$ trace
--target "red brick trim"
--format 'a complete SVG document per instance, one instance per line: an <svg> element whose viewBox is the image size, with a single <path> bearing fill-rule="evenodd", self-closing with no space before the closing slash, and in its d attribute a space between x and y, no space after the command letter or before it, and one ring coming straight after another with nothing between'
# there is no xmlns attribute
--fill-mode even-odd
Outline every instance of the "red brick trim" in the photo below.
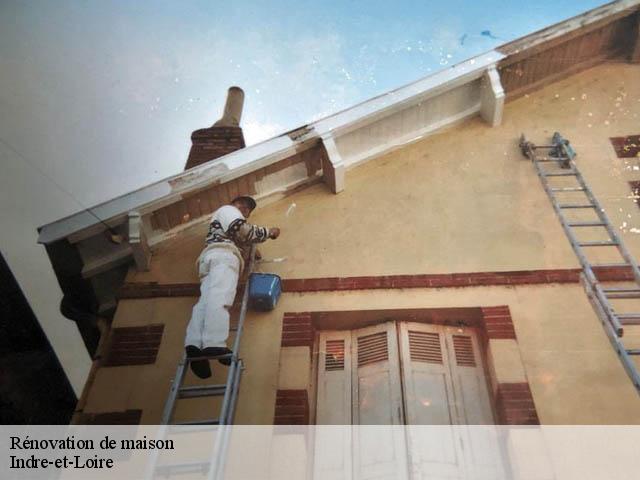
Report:
<svg viewBox="0 0 640 480"><path fill-rule="evenodd" d="M315 331L313 326L310 312L288 312L284 314L281 341L281 347L307 346L311 348L313 344Z"/></svg>
<svg viewBox="0 0 640 480"><path fill-rule="evenodd" d="M481 307L482 315L482 322L487 339L517 339L513 323L508 306L497 306L493 307Z"/></svg>
<svg viewBox="0 0 640 480"><path fill-rule="evenodd" d="M306 390L277 390L273 425L309 425L309 405L308 394Z"/></svg>
<svg viewBox="0 0 640 480"><path fill-rule="evenodd" d="M135 365L151 364L155 363L156 358L162 338L164 328L164 324L154 324L152 325L137 327L125 327L112 329L107 353L103 366L108 367L112 366Z"/></svg>
<svg viewBox="0 0 640 480"><path fill-rule="evenodd" d="M448 288L457 287L567 283L578 283L581 269L550 269L548 270L538 270L441 274L396 275L385 276L334 277L299 279L283 279L283 291L288 293L374 289L422 288ZM163 297L197 297L200 293L200 283L184 283L164 284L152 283L127 283L122 286L118 294L118 299L133 299ZM631 268L619 267L594 268L594 272L600 281L627 281L633 278Z"/></svg>
<svg viewBox="0 0 640 480"><path fill-rule="evenodd" d="M81 413L76 424L89 425L139 425L142 414L142 410L136 409L131 410L99 413Z"/></svg>
<svg viewBox="0 0 640 480"><path fill-rule="evenodd" d="M540 424L533 398L528 382L521 382L519 383L501 383L497 385L496 400L496 407L499 423L505 425L538 425Z"/></svg>
<svg viewBox="0 0 640 480"><path fill-rule="evenodd" d="M611 137L610 140L615 151L617 156L620 158L634 158L640 155L640 135L631 135L624 137Z"/></svg>
<svg viewBox="0 0 640 480"><path fill-rule="evenodd" d="M338 277L303 279L283 279L283 288L284 292L305 292L374 289L423 288L442 288L480 286L511 285L541 284L556 283L578 283L581 269L553 269L551 270L540 270L438 274L397 275L387 276L348 277ZM632 278L631 269L622 267L601 267L593 270L600 281L625 281Z"/></svg>
<svg viewBox="0 0 640 480"><path fill-rule="evenodd" d="M155 282L143 283L125 283L119 290L117 296L120 299L134 299L164 297L196 297L200 295L200 283L182 283L160 284Z"/></svg>
<svg viewBox="0 0 640 480"><path fill-rule="evenodd" d="M529 386L528 382L520 383L499 383L493 395L498 423L512 425L530 425L539 424L537 412ZM481 316L476 321L483 339L483 349L486 353L488 339L512 339L517 341L515 330L509 307L505 305L480 307ZM315 330L313 317L326 312L285 312L283 320L281 347L296 346L307 346L312 349ZM304 425L308 422L308 402L306 390L278 390L274 423L290 424L300 420L293 414L305 415ZM421 317L414 315L413 321L420 321ZM305 403L299 398L303 397L307 399Z"/></svg>

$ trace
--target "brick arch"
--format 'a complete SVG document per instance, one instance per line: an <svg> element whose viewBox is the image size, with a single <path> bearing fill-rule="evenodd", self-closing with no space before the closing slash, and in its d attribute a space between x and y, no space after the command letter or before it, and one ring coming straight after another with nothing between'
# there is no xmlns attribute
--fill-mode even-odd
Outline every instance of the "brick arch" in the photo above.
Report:
<svg viewBox="0 0 640 480"><path fill-rule="evenodd" d="M298 347L307 347L311 355L316 332L322 325L322 319L328 317L344 316L346 320L349 314L368 315L374 322L377 314L380 322L392 317L427 323L446 323L445 318L449 317L468 326L477 328L480 333L483 353L491 386L490 390L498 423L506 425L539 425L539 419L528 380L524 376L522 381L502 381L500 372L506 368L513 368L513 362L521 362L520 356L509 358L510 365L502 365L497 362L505 362L494 356L494 350L504 341L518 342L509 307L505 305L466 308L422 309L409 309L385 311L331 312L284 312L281 339L281 348ZM274 424L285 424L293 422L300 424L308 423L310 409L307 389L277 390Z"/></svg>

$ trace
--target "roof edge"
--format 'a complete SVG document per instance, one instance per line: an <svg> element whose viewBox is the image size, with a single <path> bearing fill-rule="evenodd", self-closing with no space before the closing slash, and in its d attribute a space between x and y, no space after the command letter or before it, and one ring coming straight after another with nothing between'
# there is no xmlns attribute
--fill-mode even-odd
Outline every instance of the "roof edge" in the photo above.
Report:
<svg viewBox="0 0 640 480"><path fill-rule="evenodd" d="M478 55L401 87L377 96L319 120L218 158L71 215L39 227L38 243L48 244L100 223L110 224L132 210L147 209L155 202L163 202L186 191L233 177L276 162L307 148L319 140L322 136L343 133L353 126L372 121L394 110L402 108L417 97L422 99L453 87L472 78L479 78L486 69L496 65L505 55L493 50L486 53ZM304 129L306 134L299 136L293 134Z"/></svg>
<svg viewBox="0 0 640 480"><path fill-rule="evenodd" d="M640 0L618 0L588 11L500 46L496 49L470 58L455 65L364 101L311 123L218 158L58 220L39 227L38 243L49 244L102 223L110 226L118 223L132 210L149 210L180 198L181 194L218 182L223 183L238 176L272 164L310 147L323 138L340 135L401 109L409 104L441 93L460 84L480 77L488 69L523 55L532 49L551 42L572 32L628 15L639 9Z"/></svg>

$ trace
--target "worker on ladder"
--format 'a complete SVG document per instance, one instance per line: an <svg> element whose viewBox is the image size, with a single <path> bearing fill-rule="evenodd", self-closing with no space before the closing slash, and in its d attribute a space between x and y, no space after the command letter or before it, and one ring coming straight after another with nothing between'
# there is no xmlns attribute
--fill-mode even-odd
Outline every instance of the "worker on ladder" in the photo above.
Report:
<svg viewBox="0 0 640 480"><path fill-rule="evenodd" d="M280 228L267 228L249 224L247 220L256 206L255 200L248 196L239 196L230 203L219 208L213 213L206 238L206 245L196 262L201 283L201 297L193 308L192 315L186 331L185 344L186 355L191 358L220 356L230 354L231 350L225 345L229 332L230 309L235 297L239 276L244 266L243 251L253 243L260 243L270 239L277 239L280 233ZM207 378L212 375L208 359L190 361L191 370L200 378ZM229 357L219 361L228 365L231 361Z"/></svg>

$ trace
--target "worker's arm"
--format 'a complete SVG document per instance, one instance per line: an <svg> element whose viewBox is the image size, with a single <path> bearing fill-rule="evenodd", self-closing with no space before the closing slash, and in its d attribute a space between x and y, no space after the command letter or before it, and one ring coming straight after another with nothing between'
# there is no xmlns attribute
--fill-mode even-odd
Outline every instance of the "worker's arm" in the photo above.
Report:
<svg viewBox="0 0 640 480"><path fill-rule="evenodd" d="M235 241L242 244L253 243L261 243L269 239L274 239L278 237L280 232L279 228L270 228L249 224L243 219L236 219L229 227L229 234Z"/></svg>

